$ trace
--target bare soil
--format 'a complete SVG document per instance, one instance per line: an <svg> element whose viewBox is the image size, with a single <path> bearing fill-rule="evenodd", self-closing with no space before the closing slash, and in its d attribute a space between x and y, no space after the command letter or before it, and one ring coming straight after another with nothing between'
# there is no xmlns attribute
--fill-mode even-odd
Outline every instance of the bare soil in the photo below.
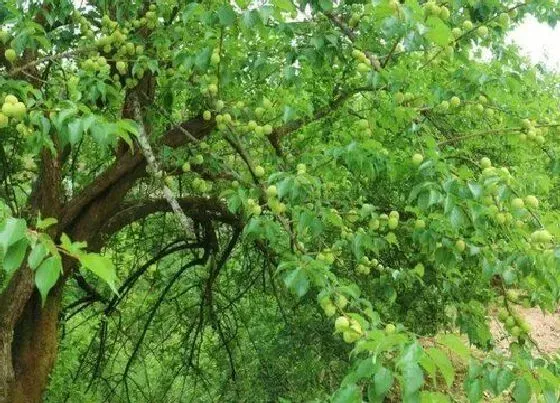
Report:
<svg viewBox="0 0 560 403"><path fill-rule="evenodd" d="M553 314L545 314L538 308L527 308L519 307L515 310L524 318L530 326L531 329L530 334L531 338L535 341L540 353L547 354L560 353L560 311ZM499 349L505 351L514 339L508 338L507 332L501 323L493 315L490 327L496 341Z"/></svg>

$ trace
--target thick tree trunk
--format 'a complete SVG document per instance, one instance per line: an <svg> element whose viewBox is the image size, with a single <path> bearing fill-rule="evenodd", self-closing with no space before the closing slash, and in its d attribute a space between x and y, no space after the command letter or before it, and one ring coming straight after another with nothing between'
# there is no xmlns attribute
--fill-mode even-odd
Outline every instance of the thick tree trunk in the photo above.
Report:
<svg viewBox="0 0 560 403"><path fill-rule="evenodd" d="M10 389L10 403L24 403L41 402L41 396L48 383L50 373L54 365L56 357L58 334L57 335L59 313L60 312L63 286L62 280L52 290L44 306L42 306L40 294L36 289L27 303L23 313L15 328L12 346L12 359L14 374L14 381Z"/></svg>

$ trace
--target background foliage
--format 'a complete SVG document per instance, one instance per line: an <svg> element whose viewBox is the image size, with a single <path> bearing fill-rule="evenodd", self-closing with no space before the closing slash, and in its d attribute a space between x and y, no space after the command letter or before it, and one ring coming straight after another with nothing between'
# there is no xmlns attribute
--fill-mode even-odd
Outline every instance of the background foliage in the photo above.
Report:
<svg viewBox="0 0 560 403"><path fill-rule="evenodd" d="M62 274L62 259L76 259L82 264L65 287L57 360L45 401L324 401L342 402L395 400L414 401L482 400L483 392L526 403L533 395L546 402L558 402L560 366L559 358L537 355L526 325L515 313L515 305L536 306L554 313L560 294L560 255L555 242L560 234L558 223L558 75L526 61L504 38L509 29L529 13L554 26L560 13L556 0L514 1L346 1L188 2L159 1L155 3L99 0L77 7L69 1L0 4L3 73L0 86L4 101L0 121L1 205L3 266L0 282L5 287L26 256L43 299ZM171 191L189 219L188 234L164 202L105 237L102 252L90 252L80 238L50 237L47 229L58 221L37 221L38 211L28 211L29 195L41 169L41 152L61 155L64 199L71 203L125 154L141 153L137 138L144 133L154 149L159 171L152 164L126 195L123 207L107 225ZM488 324L489 307L496 307L514 340L506 354L496 352ZM210 130L180 123L197 121ZM132 97L143 105L130 111Z"/></svg>

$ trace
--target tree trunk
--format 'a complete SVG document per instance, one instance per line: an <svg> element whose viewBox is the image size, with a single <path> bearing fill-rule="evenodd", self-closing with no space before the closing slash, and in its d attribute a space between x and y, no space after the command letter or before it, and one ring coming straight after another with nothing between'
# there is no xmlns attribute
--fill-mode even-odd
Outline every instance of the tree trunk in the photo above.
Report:
<svg viewBox="0 0 560 403"><path fill-rule="evenodd" d="M51 291L43 307L40 294L36 289L26 305L23 313L14 330L14 337L12 345L12 360L14 372L14 380L10 392L10 403L28 403L41 402L42 393L46 389L51 371L55 362L57 349L58 331L58 322L61 306L63 286L63 281L60 281Z"/></svg>

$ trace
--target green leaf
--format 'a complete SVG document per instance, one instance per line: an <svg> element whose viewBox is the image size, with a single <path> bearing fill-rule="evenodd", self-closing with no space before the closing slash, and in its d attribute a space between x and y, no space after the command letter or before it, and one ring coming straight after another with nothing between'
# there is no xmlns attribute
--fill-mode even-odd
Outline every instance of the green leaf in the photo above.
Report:
<svg viewBox="0 0 560 403"><path fill-rule="evenodd" d="M116 278L116 270L110 258L93 253L89 253L83 255L78 258L83 268L89 270L106 282L113 291L117 294L116 284L115 286Z"/></svg>
<svg viewBox="0 0 560 403"><path fill-rule="evenodd" d="M18 241L9 247L4 257L2 265L5 271L10 274L20 266L24 259L27 250L28 242L27 238L23 238Z"/></svg>
<svg viewBox="0 0 560 403"><path fill-rule="evenodd" d="M309 280L304 270L299 267L288 273L285 277L284 280L286 286L293 291L300 297L301 297L307 293L309 286Z"/></svg>
<svg viewBox="0 0 560 403"><path fill-rule="evenodd" d="M282 11L289 12L293 12L296 8L291 0L273 0L272 4L273 3L275 7Z"/></svg>
<svg viewBox="0 0 560 403"><path fill-rule="evenodd" d="M232 8L229 4L223 4L218 10L217 14L221 25L225 26L229 26L234 24L236 20L237 16L233 9Z"/></svg>
<svg viewBox="0 0 560 403"><path fill-rule="evenodd" d="M452 37L452 33L449 27L440 19L432 16L427 19L427 24L430 28L426 36L430 40L440 46L444 46L447 45Z"/></svg>
<svg viewBox="0 0 560 403"><path fill-rule="evenodd" d="M405 398L414 394L421 388L424 383L424 375L422 370L418 364L414 363L409 363L402 368L402 375L401 386L404 393Z"/></svg>
<svg viewBox="0 0 560 403"><path fill-rule="evenodd" d="M341 389L337 390L333 396L332 401L334 403L362 403L362 397L360 389L355 384L351 384Z"/></svg>
<svg viewBox="0 0 560 403"><path fill-rule="evenodd" d="M26 228L26 224L25 220L12 218L10 216L4 223L4 224L0 230L0 246L5 253L9 247L21 239L25 236Z"/></svg>
<svg viewBox="0 0 560 403"><path fill-rule="evenodd" d="M44 219L38 218L37 219L35 227L37 229L43 230L46 229L55 224L59 221L58 220L54 218L48 218Z"/></svg>
<svg viewBox="0 0 560 403"><path fill-rule="evenodd" d="M62 272L62 262L60 258L55 256L52 256L42 262L35 272L35 283L41 295L42 299L42 303L44 303L48 294L51 289L56 283Z"/></svg>
<svg viewBox="0 0 560 403"><path fill-rule="evenodd" d="M422 391L420 394L420 402L423 403L446 403L451 401L447 396L440 392L434 392Z"/></svg>
<svg viewBox="0 0 560 403"><path fill-rule="evenodd" d="M81 140L83 132L82 123L81 119L74 119L73 121L68 124L68 128L69 142L72 146L73 145L77 144Z"/></svg>
<svg viewBox="0 0 560 403"><path fill-rule="evenodd" d="M483 393L481 381L480 379L474 379L474 380L470 382L466 385L467 387L467 392L468 398L470 403L476 403L482 400Z"/></svg>
<svg viewBox="0 0 560 403"><path fill-rule="evenodd" d="M381 367L376 373L374 377L375 392L377 396L382 397L389 391L393 383L393 375L391 371L387 368Z"/></svg>
<svg viewBox="0 0 560 403"><path fill-rule="evenodd" d="M34 270L36 269L47 255L48 251L44 244L42 242L38 242L32 249L28 257L28 263L31 269Z"/></svg>
<svg viewBox="0 0 560 403"><path fill-rule="evenodd" d="M447 347L455 353L464 360L468 360L470 357L470 352L469 348L465 345L463 341L459 336L452 334L441 334L436 337L436 341L441 344Z"/></svg>
<svg viewBox="0 0 560 403"><path fill-rule="evenodd" d="M514 388L512 392L512 395L515 401L521 403L527 403L530 401L532 393L530 384L525 377L524 377L517 380Z"/></svg>
<svg viewBox="0 0 560 403"><path fill-rule="evenodd" d="M451 387L455 376L455 372L453 366L451 362L445 353L439 349L435 348L431 348L426 350L426 352L432 359L440 371L448 387Z"/></svg>

